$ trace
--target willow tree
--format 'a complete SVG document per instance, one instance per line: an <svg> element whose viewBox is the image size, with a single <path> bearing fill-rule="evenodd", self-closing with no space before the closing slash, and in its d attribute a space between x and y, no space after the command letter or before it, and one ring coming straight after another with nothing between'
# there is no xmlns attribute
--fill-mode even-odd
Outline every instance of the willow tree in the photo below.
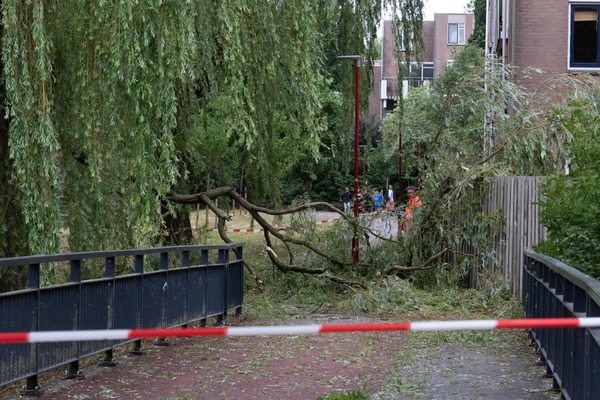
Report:
<svg viewBox="0 0 600 400"><path fill-rule="evenodd" d="M323 94L350 89L352 68L334 63L336 54L363 54L369 64L383 7L391 7L398 16L406 9L419 18L422 1L308 0L283 1L209 0L188 1L148 0L89 1L71 0L2 0L2 78L0 82L4 116L0 139L0 256L10 256L58 252L61 238L66 237L71 250L100 249L160 244L160 229L173 228L165 233L171 240L181 229L186 210L169 193L183 194L199 189L196 180L213 173L217 184L233 183L241 171L255 201L278 195L283 175L296 163L315 164L321 156L323 135L330 134L321 101ZM352 95L342 97L350 109ZM349 111L347 125L353 123Z"/></svg>

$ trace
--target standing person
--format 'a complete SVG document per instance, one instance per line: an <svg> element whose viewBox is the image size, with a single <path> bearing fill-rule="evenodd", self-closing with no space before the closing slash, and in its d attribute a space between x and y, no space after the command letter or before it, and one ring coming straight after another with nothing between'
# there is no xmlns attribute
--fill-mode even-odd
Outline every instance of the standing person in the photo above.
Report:
<svg viewBox="0 0 600 400"><path fill-rule="evenodd" d="M340 195L340 199L343 203L344 213L346 213L350 211L351 207L352 193L350 192L348 187L346 187L344 192Z"/></svg>
<svg viewBox="0 0 600 400"><path fill-rule="evenodd" d="M393 187L394 186L390 184L388 189L384 192L384 196L386 207L387 210L390 211L394 209L395 205L396 198L395 193Z"/></svg>
<svg viewBox="0 0 600 400"><path fill-rule="evenodd" d="M375 192L375 194L373 196L373 204L374 210L375 212L379 211L383 204L383 196L380 191L381 190L376 189Z"/></svg>
<svg viewBox="0 0 600 400"><path fill-rule="evenodd" d="M413 214L415 209L421 206L422 204L420 197L417 192L416 186L407 186L407 192L409 199L407 203L404 215L401 229L403 233L404 233L410 224L413 218Z"/></svg>

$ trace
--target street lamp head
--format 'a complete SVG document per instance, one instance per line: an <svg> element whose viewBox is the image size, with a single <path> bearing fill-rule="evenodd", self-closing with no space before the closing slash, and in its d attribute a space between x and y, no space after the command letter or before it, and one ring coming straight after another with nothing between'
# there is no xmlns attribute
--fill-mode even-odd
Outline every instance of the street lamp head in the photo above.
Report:
<svg viewBox="0 0 600 400"><path fill-rule="evenodd" d="M359 55L344 55L342 56L338 56L335 58L340 59L349 59L356 60L356 67L360 68L361 66L361 56Z"/></svg>

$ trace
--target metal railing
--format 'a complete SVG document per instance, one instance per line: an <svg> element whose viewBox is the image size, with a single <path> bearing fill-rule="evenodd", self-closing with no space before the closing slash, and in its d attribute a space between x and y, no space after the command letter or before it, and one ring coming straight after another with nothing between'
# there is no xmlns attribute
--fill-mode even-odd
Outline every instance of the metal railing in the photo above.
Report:
<svg viewBox="0 0 600 400"><path fill-rule="evenodd" d="M215 317L218 323L226 322L228 310L233 309L240 315L243 299L243 248L241 243L215 246L183 246L142 249L72 253L0 259L0 268L28 268L28 286L21 290L0 294L0 332L24 332L64 330L171 328L197 322L204 326L208 317ZM141 340L106 340L99 341L17 344L0 345L0 386L27 378L22 395L38 395L42 392L38 385L38 373L69 364L65 378L82 378L78 362L88 356L104 352L103 365L113 366L113 348L133 342L133 353L142 353ZM43 269L62 268L69 272L70 283L46 286L40 284ZM88 273L92 265L99 266L102 276L82 281L82 274ZM159 340L155 344L168 344L167 340ZM236 256L230 260L231 253Z"/></svg>
<svg viewBox="0 0 600 400"><path fill-rule="evenodd" d="M600 317L600 282L554 259L526 249L523 276L523 301L526 318ZM533 329L532 335L539 348L541 356L546 363L548 375L553 376L555 388L560 390L565 399L600 399L600 329L580 328L563 328L561 329Z"/></svg>
<svg viewBox="0 0 600 400"><path fill-rule="evenodd" d="M397 78L383 78L386 80L387 94L387 99L398 99L402 94L403 87L401 81L399 82ZM406 77L405 79L408 83L409 88L417 88L425 84L425 82L433 83L433 78L413 77Z"/></svg>

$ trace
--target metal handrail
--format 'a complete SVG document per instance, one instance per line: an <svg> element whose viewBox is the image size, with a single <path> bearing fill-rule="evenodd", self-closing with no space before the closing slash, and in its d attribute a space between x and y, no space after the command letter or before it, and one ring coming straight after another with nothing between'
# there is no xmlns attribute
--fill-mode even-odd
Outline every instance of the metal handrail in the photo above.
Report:
<svg viewBox="0 0 600 400"><path fill-rule="evenodd" d="M529 318L600 317L600 282L593 278L553 258L526 249L523 272L523 300L525 316ZM562 329L533 329L531 333L539 349L541 358L546 362L547 373L553 377L554 387L561 392L564 399L591 399L600 398L600 344L600 329L564 328Z"/></svg>
<svg viewBox="0 0 600 400"><path fill-rule="evenodd" d="M30 332L52 330L120 329L171 328L197 322L204 326L208 317L215 317L218 323L226 323L228 310L235 309L236 315L241 313L243 298L243 247L240 243L211 246L200 245L84 252L20 257L0 259L0 268L28 268L28 283L26 288L0 294L0 332ZM143 353L140 340L114 341L15 344L0 345L0 386L27 379L22 395L39 395L38 373L64 365L70 366L64 378L80 378L79 360L94 354L105 353L101 365L113 366L113 348L133 341L133 353ZM65 261L70 263L70 283L44 286L40 284L40 273L48 265ZM80 279L83 263L95 259L104 260L103 277L84 280ZM118 262L127 257L134 257L134 273L117 274ZM160 255L155 267L149 270L146 258L153 255ZM156 345L167 345L167 340L157 340ZM174 258L178 265L173 265Z"/></svg>

